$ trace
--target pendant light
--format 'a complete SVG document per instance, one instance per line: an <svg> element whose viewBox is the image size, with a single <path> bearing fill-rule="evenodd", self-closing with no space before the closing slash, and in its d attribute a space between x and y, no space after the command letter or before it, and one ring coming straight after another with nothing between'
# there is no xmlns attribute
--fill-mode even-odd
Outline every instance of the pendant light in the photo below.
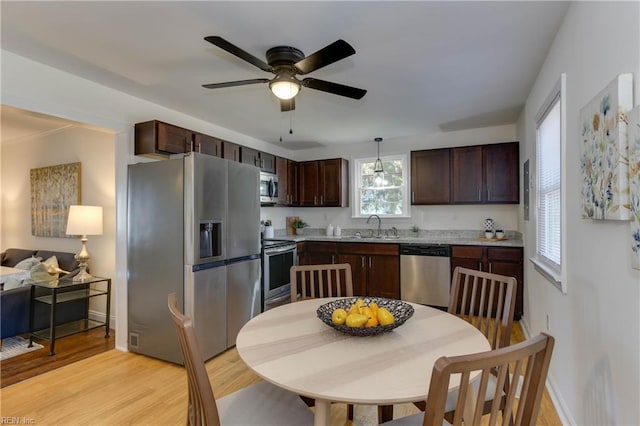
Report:
<svg viewBox="0 0 640 426"><path fill-rule="evenodd" d="M384 172L382 162L380 158L379 149L382 138L377 136L374 140L377 144L377 158L374 164L374 182L376 186L382 186L384 179Z"/></svg>

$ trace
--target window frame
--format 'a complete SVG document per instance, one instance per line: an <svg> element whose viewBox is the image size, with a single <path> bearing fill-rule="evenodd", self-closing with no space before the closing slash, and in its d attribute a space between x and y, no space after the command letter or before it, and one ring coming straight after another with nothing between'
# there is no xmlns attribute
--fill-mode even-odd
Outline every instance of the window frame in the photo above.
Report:
<svg viewBox="0 0 640 426"><path fill-rule="evenodd" d="M566 267L566 165L566 74L563 73L543 103L535 117L535 155L536 159L535 198L535 255L529 259L541 275L565 294L567 293ZM541 195L540 190L540 153L539 128L557 103L559 107L560 130L558 151L560 172L559 179L560 198L559 202L560 216L560 233L559 237L560 253L560 263L557 264L540 253L539 228L541 223L540 212Z"/></svg>
<svg viewBox="0 0 640 426"><path fill-rule="evenodd" d="M410 218L409 190L410 184L410 175L408 157L407 153L395 153L397 154L380 155L381 162L400 160L402 164L403 181L402 194L403 200L402 207L403 213L396 215L374 213L383 218ZM364 218L368 218L371 214L361 214L361 201L360 192L362 177L360 173L362 163L372 163L376 161L377 156L371 156L367 157L351 158L352 170L352 176L355 178L351 180L352 208L352 212L351 217L355 219Z"/></svg>

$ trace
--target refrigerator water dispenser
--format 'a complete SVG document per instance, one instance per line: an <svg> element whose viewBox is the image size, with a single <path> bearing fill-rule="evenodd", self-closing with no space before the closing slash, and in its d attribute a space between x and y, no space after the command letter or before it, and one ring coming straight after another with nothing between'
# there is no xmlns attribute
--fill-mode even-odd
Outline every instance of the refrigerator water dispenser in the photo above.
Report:
<svg viewBox="0 0 640 426"><path fill-rule="evenodd" d="M222 225L221 221L207 220L202 220L200 223L199 236L200 234L200 241L199 258L201 259L219 256L222 256Z"/></svg>

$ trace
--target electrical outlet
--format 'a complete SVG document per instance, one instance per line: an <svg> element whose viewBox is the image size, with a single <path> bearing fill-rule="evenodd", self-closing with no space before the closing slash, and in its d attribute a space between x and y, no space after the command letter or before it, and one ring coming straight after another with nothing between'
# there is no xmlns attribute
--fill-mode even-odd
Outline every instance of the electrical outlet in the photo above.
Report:
<svg viewBox="0 0 640 426"><path fill-rule="evenodd" d="M550 321L548 313L546 316L546 330L549 331L550 331Z"/></svg>

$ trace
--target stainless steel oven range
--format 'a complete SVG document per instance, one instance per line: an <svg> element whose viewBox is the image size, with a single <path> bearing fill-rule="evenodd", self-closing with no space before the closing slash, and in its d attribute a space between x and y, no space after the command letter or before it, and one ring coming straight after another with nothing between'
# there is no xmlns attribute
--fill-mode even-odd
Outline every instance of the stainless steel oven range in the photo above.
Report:
<svg viewBox="0 0 640 426"><path fill-rule="evenodd" d="M290 302L290 268L298 263L297 256L297 247L296 242L284 240L263 240L263 311L266 311L277 306Z"/></svg>

